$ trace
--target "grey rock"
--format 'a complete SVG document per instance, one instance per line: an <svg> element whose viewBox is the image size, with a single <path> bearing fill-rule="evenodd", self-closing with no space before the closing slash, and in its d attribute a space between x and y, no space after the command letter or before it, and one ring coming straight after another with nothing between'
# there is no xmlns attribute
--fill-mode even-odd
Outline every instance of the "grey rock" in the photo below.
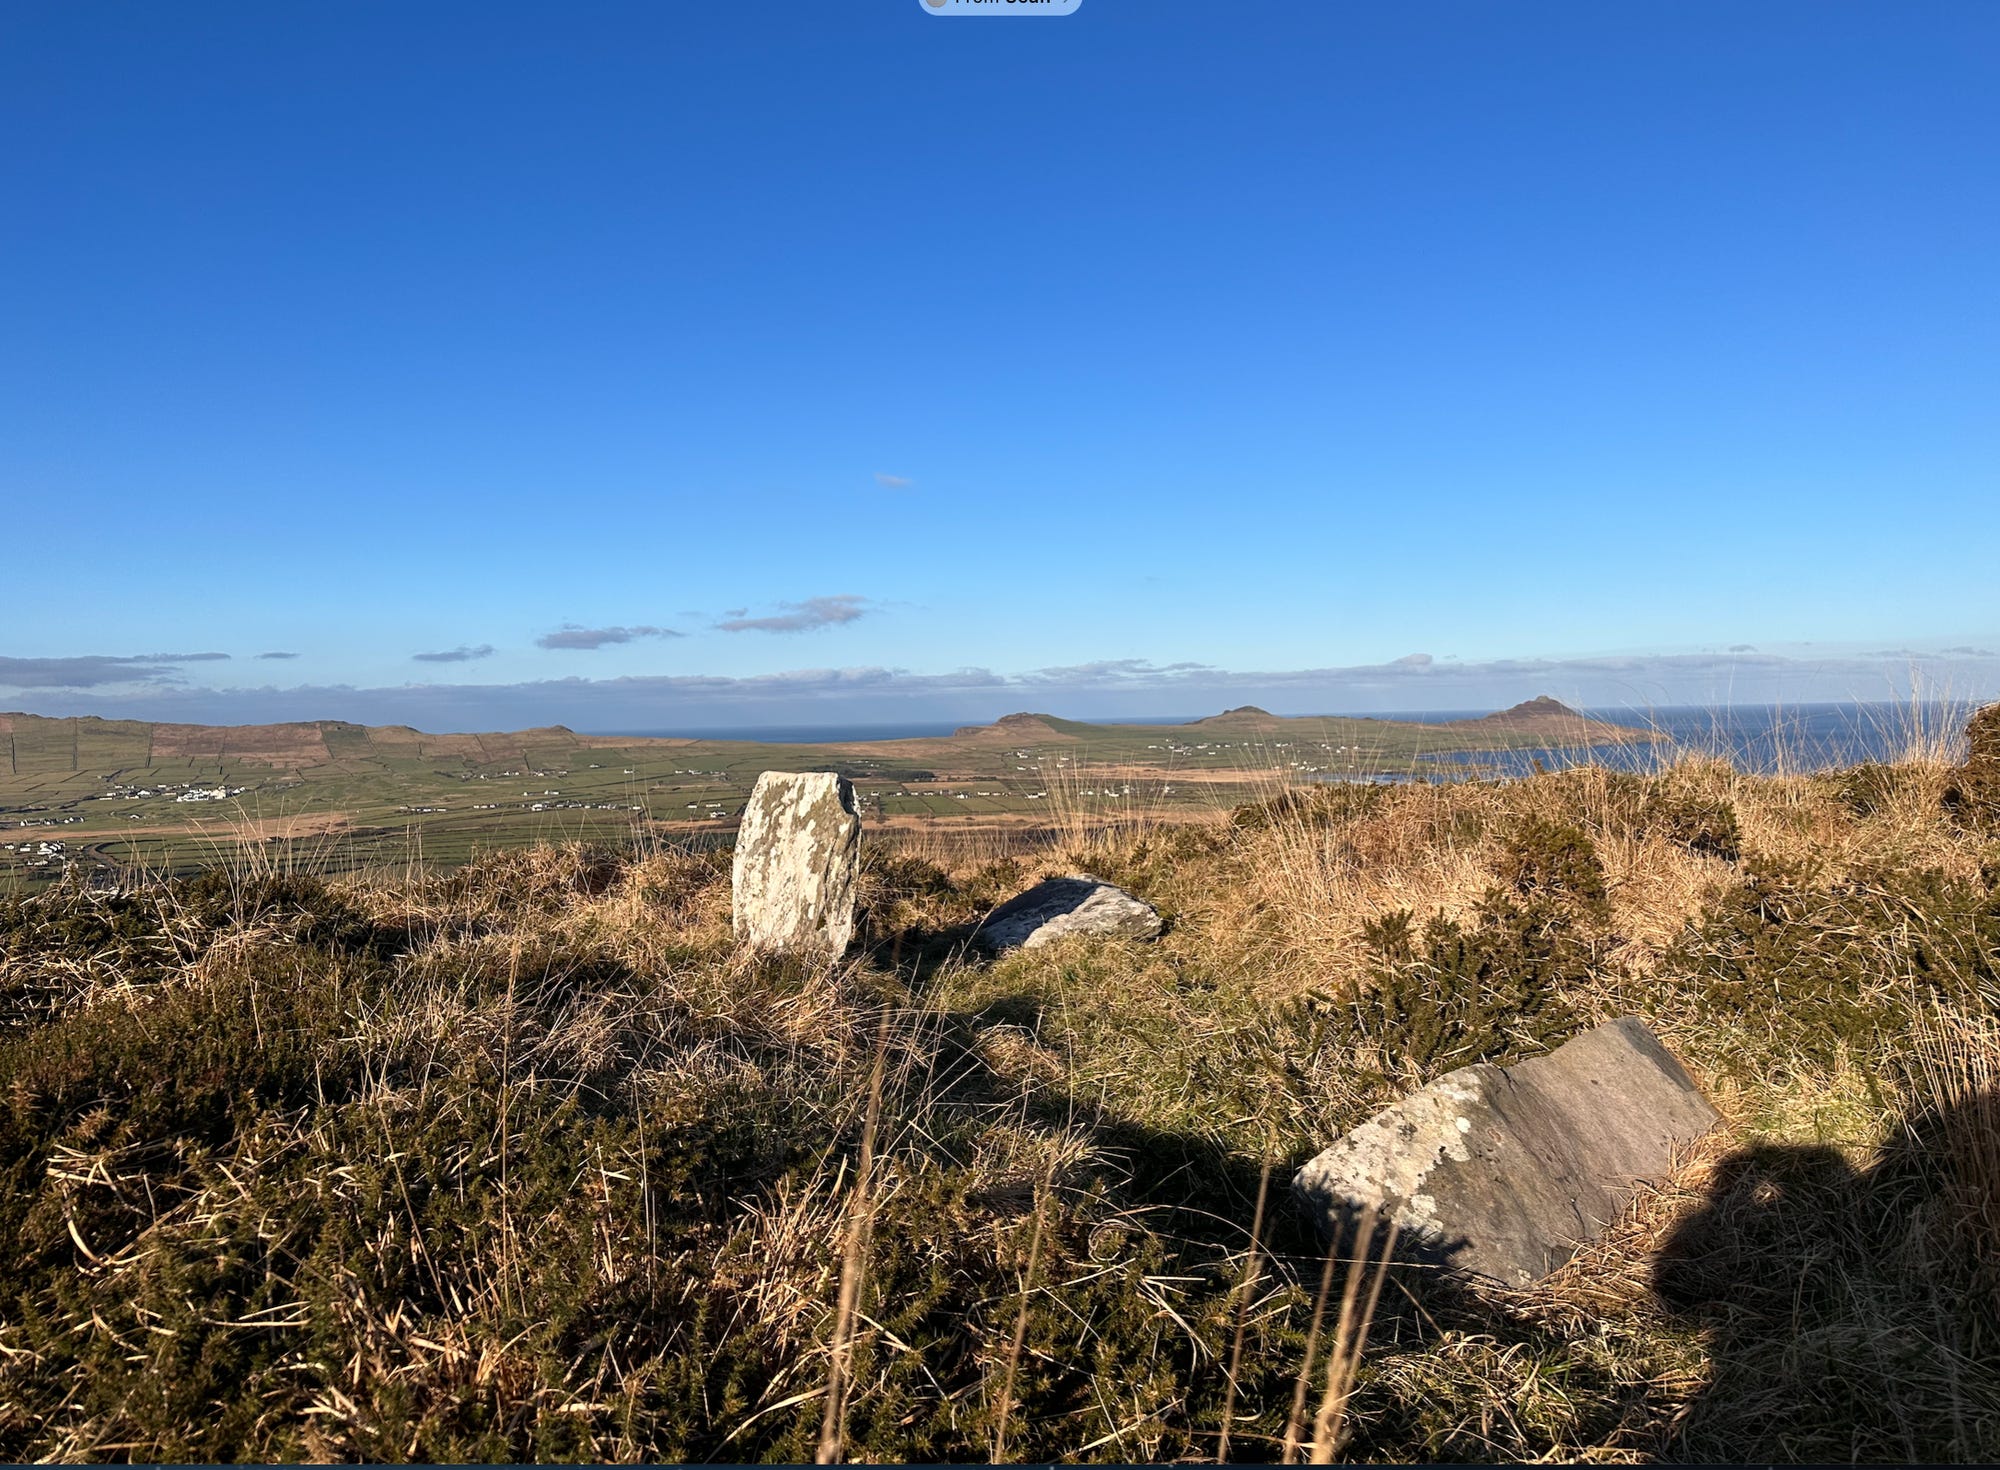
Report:
<svg viewBox="0 0 2000 1470"><path fill-rule="evenodd" d="M1294 1192L1327 1234L1345 1234L1372 1211L1396 1221L1417 1252L1451 1268L1512 1285L1528 1285L1555 1270L1614 1221L1641 1184L1661 1182L1671 1171L1676 1150L1706 1134L1720 1120L1684 1069L1639 1020L1628 1017L1601 1025L1547 1054L1503 1068L1483 1063L1450 1072L1370 1119L1304 1166L1294 1180Z"/></svg>
<svg viewBox="0 0 2000 1470"><path fill-rule="evenodd" d="M1152 939L1163 927L1158 911L1126 890L1083 874L1050 878L995 909L977 928L975 939L996 953L1036 947L1073 934L1091 934Z"/></svg>
<svg viewBox="0 0 2000 1470"><path fill-rule="evenodd" d="M859 865L860 822L851 782L835 773L763 772L745 808L736 843L732 871L732 922L736 937L754 949L841 956L851 943L855 926L855 896Z"/></svg>

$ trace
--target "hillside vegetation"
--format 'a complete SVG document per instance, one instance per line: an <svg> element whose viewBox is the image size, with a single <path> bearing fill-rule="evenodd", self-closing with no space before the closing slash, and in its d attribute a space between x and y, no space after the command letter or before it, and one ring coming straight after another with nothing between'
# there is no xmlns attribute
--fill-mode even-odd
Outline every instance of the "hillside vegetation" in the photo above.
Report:
<svg viewBox="0 0 2000 1470"><path fill-rule="evenodd" d="M836 969L745 959L729 940L727 853L548 846L490 854L455 872L335 879L248 862L108 893L71 880L0 904L0 1455L10 1459L792 1459L1277 1458L1321 1399L1334 1307L1316 1329L1320 1250L1283 1195L1296 1165L1403 1092L1456 1066L1530 1056L1608 1017L1641 1015L1691 1067L1728 1126L1557 1277L1526 1291L1473 1288L1401 1266L1380 1299L1337 1448L1349 1459L1991 1460L2000 1440L2000 774L1917 760L1781 780L1694 761L1646 778L1585 769L1496 784L1273 788L1223 821L1071 835L1027 856L980 863L869 849L862 949ZM1126 885L1161 908L1169 929L1155 944L1077 940L988 962L963 950L963 927L1043 874L1080 869Z"/></svg>

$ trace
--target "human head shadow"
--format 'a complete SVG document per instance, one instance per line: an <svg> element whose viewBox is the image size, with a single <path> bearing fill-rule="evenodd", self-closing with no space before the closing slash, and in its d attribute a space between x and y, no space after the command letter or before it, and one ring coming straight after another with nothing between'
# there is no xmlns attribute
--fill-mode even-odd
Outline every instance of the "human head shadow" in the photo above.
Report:
<svg viewBox="0 0 2000 1470"><path fill-rule="evenodd" d="M1676 1453L1690 1459L1979 1461L2000 1457L2000 1379L1992 1370L1997 1321L1991 1289L1953 1229L1951 1154L1993 1123L1992 1098L1951 1109L1920 1108L1903 1115L1868 1166L1856 1168L1840 1150L1821 1145L1761 1144L1742 1149L1716 1166L1699 1204L1680 1218L1656 1251L1651 1283L1662 1305L1701 1328L1713 1362L1707 1387L1684 1420Z"/></svg>
<svg viewBox="0 0 2000 1470"><path fill-rule="evenodd" d="M1696 1205L1682 1212L1653 1251L1647 1282L1668 1326L1695 1327L1708 1359L1704 1385L1689 1404L1682 1388L1628 1380L1572 1350L1560 1321L1525 1298L1454 1270L1450 1242L1404 1242L1397 1292L1370 1339L1390 1354L1455 1330L1562 1358L1571 1405L1597 1419L1572 1429L1573 1442L1651 1441L1656 1452L1680 1461L1995 1461L2000 1453L2000 1270L1991 1241L1967 1240L1954 1213L1952 1160L1977 1147L2000 1150L2000 1098L1985 1097L1955 1108L1914 1107L1896 1120L1870 1162L1859 1168L1837 1148L1818 1144L1757 1144L1732 1153L1713 1170ZM1376 1422L1388 1448L1406 1447L1420 1410L1399 1430L1393 1413ZM1335 1231L1336 1249L1353 1252L1356 1220Z"/></svg>

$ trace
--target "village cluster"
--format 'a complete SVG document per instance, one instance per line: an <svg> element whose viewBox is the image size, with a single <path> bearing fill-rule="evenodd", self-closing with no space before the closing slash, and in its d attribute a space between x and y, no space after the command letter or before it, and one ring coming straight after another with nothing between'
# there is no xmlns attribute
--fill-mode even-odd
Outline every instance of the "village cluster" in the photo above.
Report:
<svg viewBox="0 0 2000 1470"><path fill-rule="evenodd" d="M14 854L23 867L43 868L66 858L67 848L64 842L56 840L43 840L0 844L0 852Z"/></svg>
<svg viewBox="0 0 2000 1470"><path fill-rule="evenodd" d="M1293 741L1273 741L1268 747L1256 742L1214 742L1182 743L1169 740L1164 744L1148 744L1146 750L1191 757L1222 752L1230 749L1290 751L1298 748ZM1343 764L1351 768L1364 753L1361 746L1336 745L1329 742L1317 742L1317 748L1330 756L1345 757ZM1290 758L1284 761L1286 768L1308 774L1320 773L1329 769L1326 765L1309 760Z"/></svg>
<svg viewBox="0 0 2000 1470"><path fill-rule="evenodd" d="M0 830L11 828L22 829L78 823L84 819L77 815L25 818L14 822L0 821ZM37 807L18 809L23 812L45 810L47 809Z"/></svg>
<svg viewBox="0 0 2000 1470"><path fill-rule="evenodd" d="M165 782L142 786L135 783L114 783L95 799L99 801L161 799L184 803L226 801L241 795L248 788L223 785L202 785L184 782Z"/></svg>

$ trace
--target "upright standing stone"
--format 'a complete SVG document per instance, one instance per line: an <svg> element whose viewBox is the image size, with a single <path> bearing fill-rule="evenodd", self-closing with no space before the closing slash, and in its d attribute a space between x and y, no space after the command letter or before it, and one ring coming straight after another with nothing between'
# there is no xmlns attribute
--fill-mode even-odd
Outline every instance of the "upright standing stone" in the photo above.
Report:
<svg viewBox="0 0 2000 1470"><path fill-rule="evenodd" d="M852 940L855 924L855 895L859 864L860 823L852 783L837 774L766 772L760 776L744 811L733 858L732 918L735 935L754 949L842 955Z"/></svg>
<svg viewBox="0 0 2000 1470"><path fill-rule="evenodd" d="M1394 1220L1421 1251L1455 1269L1514 1285L1527 1285L1556 1269L1615 1220L1639 1185L1666 1178L1676 1150L1709 1131L1719 1118L1682 1067L1636 1017L1601 1024L1548 1054L1505 1068L1480 1063L1447 1074L1367 1121L1300 1169L1293 1190L1329 1234L1342 1232L1372 1210Z"/></svg>

